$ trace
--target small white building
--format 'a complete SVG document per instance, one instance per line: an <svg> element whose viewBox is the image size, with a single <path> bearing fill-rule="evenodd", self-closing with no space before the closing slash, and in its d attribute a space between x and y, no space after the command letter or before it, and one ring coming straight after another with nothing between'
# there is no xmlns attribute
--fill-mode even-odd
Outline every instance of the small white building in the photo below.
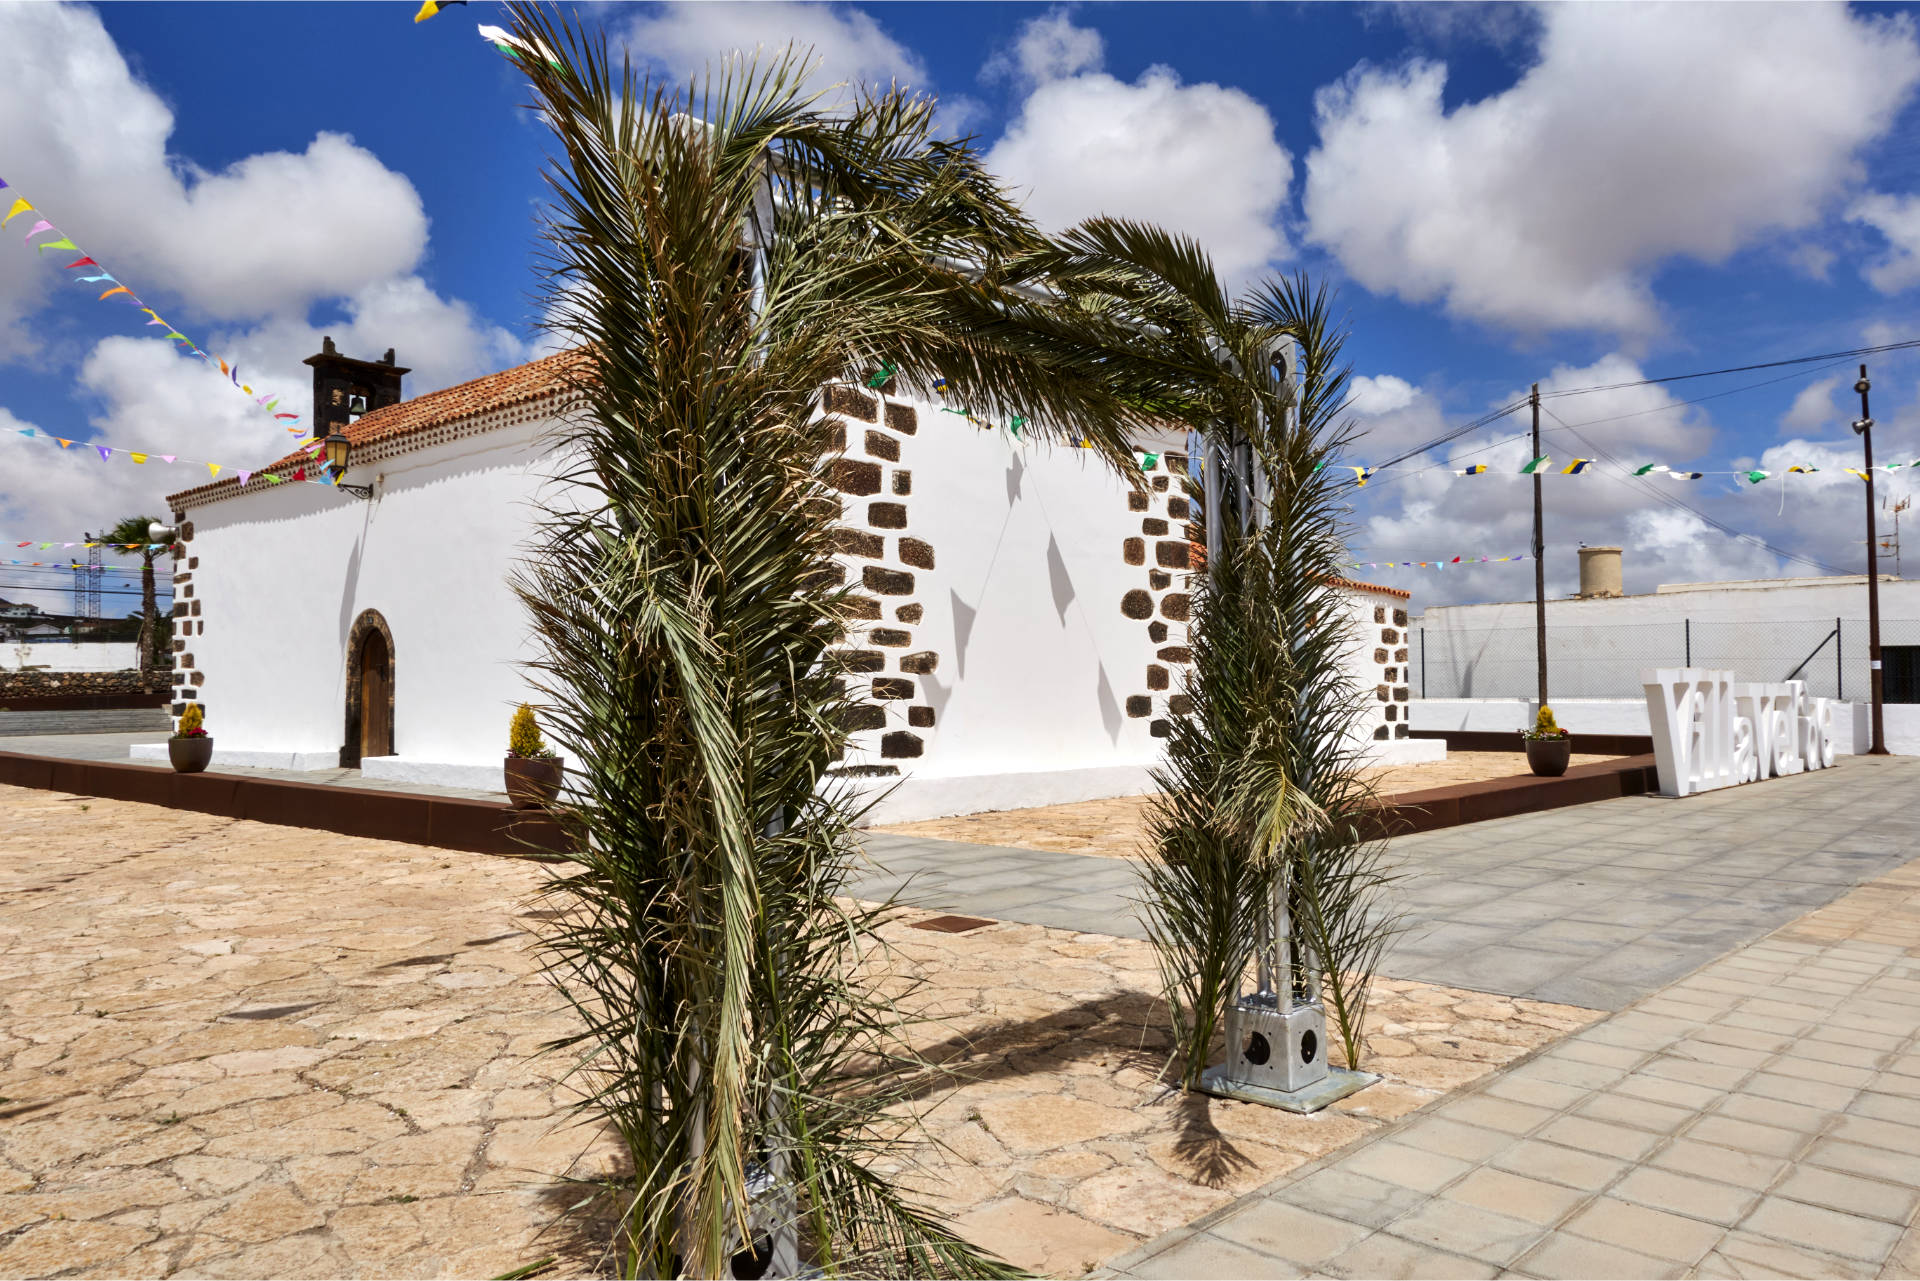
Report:
<svg viewBox="0 0 1920 1281"><path fill-rule="evenodd" d="M175 577L177 704L203 702L219 763L314 769L356 764L369 776L498 790L509 713L532 694L521 666L534 655L527 617L506 583L555 466L547 447L568 353L406 401L396 365L341 357L330 344L315 358L316 431L339 425L354 443L345 482L372 488L365 502L332 487L228 478L170 496L182 556ZM1144 792L1188 664L1188 500L1179 492L1184 434L1140 438L1147 488L1136 492L1089 451L1027 444L975 427L922 398L831 388L825 409L845 426L845 455L834 472L846 510L842 561L869 619L859 650L870 689L847 764L896 787L874 815L896 820ZM1356 615L1353 676L1370 698L1365 740L1382 758L1433 758L1442 746L1408 738L1407 592L1343 582ZM304 460L289 459L267 470L291 478ZM357 396L373 409L348 419Z"/></svg>

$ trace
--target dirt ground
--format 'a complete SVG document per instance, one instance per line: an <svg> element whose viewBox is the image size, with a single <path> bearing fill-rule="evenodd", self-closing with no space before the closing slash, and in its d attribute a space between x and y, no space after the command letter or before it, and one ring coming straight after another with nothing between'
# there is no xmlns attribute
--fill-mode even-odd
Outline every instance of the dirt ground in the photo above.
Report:
<svg viewBox="0 0 1920 1281"><path fill-rule="evenodd" d="M567 1118L559 1062L537 1051L571 1021L530 947L541 922L528 901L544 873L529 863L0 786L0 1276L495 1276L554 1255L545 1276L602 1272L601 1239L560 1213L579 1196L559 1178L608 1169L613 1150ZM1592 1012L1383 981L1367 1023L1379 1084L1314 1118L1175 1094L1160 1083L1167 1045L1151 954L1143 943L1005 923L954 936L916 929L917 913L887 925L899 978L922 977L925 1051L966 1074L920 1099L935 1139L900 1175L957 1218L972 1239L1032 1269L1072 1276L1591 1020Z"/></svg>
<svg viewBox="0 0 1920 1281"><path fill-rule="evenodd" d="M992 812L874 827L876 831L975 843L1125 858L1141 856L1145 840L1143 814L1152 797L1136 796L1017 810ZM1524 755L1516 752L1450 752L1444 762L1379 767L1369 773L1383 796L1528 773ZM1595 763L1616 758L1578 753L1571 758L1571 765Z"/></svg>

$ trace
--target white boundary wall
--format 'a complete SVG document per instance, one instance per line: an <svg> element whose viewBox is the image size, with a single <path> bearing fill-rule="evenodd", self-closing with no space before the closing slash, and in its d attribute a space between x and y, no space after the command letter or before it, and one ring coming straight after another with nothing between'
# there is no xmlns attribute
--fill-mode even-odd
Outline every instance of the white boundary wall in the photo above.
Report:
<svg viewBox="0 0 1920 1281"><path fill-rule="evenodd" d="M1413 702L1413 726L1418 731L1515 732L1530 726L1537 713L1537 699L1423 699ZM1577 753L1581 734L1650 735L1650 721L1644 699L1553 699L1556 721L1573 735ZM1863 703L1834 703L1833 707L1835 751L1840 754L1864 754L1870 743L1869 707ZM1898 755L1920 755L1920 705L1883 705L1883 725L1889 751Z"/></svg>
<svg viewBox="0 0 1920 1281"><path fill-rule="evenodd" d="M36 668L56 672L99 672L135 670L138 666L138 647L136 642L98 642L52 643L17 642L0 640L0 670L13 671Z"/></svg>

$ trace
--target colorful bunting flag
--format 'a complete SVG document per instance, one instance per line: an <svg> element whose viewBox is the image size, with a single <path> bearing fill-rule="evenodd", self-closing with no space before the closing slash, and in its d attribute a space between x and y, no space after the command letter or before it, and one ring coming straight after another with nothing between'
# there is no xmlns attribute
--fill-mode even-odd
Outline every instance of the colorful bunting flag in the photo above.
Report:
<svg viewBox="0 0 1920 1281"><path fill-rule="evenodd" d="M1582 458L1576 458L1566 467L1562 469L1562 474L1574 475L1582 473L1591 466L1594 460Z"/></svg>
<svg viewBox="0 0 1920 1281"><path fill-rule="evenodd" d="M1549 465L1551 461L1550 457L1542 455L1533 459L1520 468L1520 474L1535 474L1541 471Z"/></svg>
<svg viewBox="0 0 1920 1281"><path fill-rule="evenodd" d="M413 19L416 24L427 20L435 16L444 9L458 5L463 6L467 4L469 0L424 0Z"/></svg>
<svg viewBox="0 0 1920 1281"><path fill-rule="evenodd" d="M1482 464L1475 464L1465 468L1456 470L1455 474L1461 476L1485 474L1488 470L1488 465Z"/></svg>
<svg viewBox="0 0 1920 1281"><path fill-rule="evenodd" d="M1764 470L1755 469L1749 470L1744 473L1746 479L1753 484L1757 484L1769 477L1771 473Z"/></svg>

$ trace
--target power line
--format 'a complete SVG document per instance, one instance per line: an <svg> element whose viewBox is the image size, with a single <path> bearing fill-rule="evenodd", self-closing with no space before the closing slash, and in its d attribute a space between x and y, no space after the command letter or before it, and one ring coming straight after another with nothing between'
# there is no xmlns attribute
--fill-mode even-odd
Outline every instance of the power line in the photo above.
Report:
<svg viewBox="0 0 1920 1281"><path fill-rule="evenodd" d="M1542 399L1624 389L1795 365L1851 361L1865 356L1920 347L1920 339L1881 345L1721 369L1586 387L1565 389L1542 393Z"/></svg>

